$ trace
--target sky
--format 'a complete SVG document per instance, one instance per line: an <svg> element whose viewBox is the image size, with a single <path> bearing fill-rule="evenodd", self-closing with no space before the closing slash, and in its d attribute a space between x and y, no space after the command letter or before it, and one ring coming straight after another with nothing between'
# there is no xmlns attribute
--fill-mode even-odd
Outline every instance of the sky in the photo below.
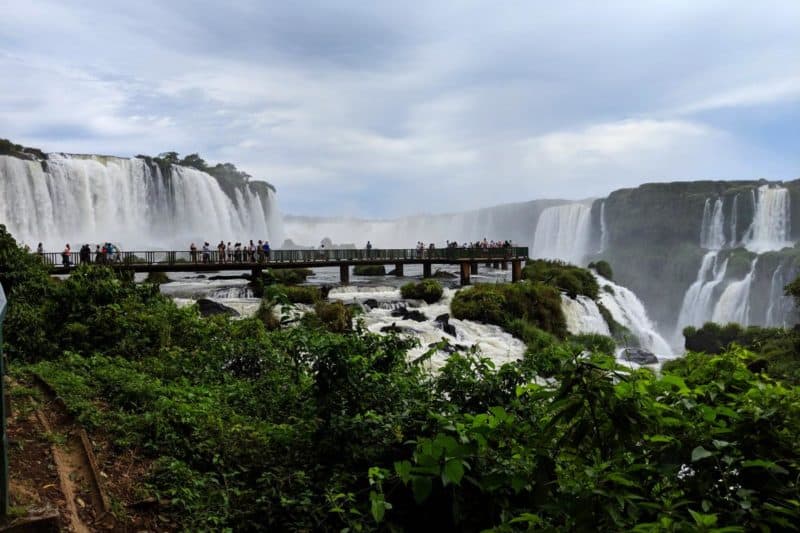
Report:
<svg viewBox="0 0 800 533"><path fill-rule="evenodd" d="M50 151L128 156L166 152L199 153L209 162L228 161L277 187L281 211L296 215L378 217L456 211L539 198L584 199L646 182L703 179L800 178L800 3L796 1L522 1L282 1L248 0L94 1L4 0L0 25L0 137Z"/></svg>

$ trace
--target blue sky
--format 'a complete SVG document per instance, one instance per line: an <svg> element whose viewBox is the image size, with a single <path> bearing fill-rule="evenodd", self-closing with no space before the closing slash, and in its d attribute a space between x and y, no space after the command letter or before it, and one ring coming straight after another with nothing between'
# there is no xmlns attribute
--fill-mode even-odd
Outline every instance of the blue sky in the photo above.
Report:
<svg viewBox="0 0 800 533"><path fill-rule="evenodd" d="M8 0L0 20L0 136L47 150L122 155L198 152L210 161L229 161L276 186L284 213L378 217L457 210L537 198L586 198L648 181L719 178L800 178L800 1L529 2L525 1L290 2L261 0L140 2Z"/></svg>

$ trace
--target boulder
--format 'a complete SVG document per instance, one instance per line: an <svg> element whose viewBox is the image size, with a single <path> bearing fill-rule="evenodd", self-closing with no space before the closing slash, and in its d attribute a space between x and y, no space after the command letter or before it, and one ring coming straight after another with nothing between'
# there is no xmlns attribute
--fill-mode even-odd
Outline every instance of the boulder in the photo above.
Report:
<svg viewBox="0 0 800 533"><path fill-rule="evenodd" d="M363 302L364 306L370 309L374 309L379 307L379 305L376 299L372 298L368 299Z"/></svg>
<svg viewBox="0 0 800 533"><path fill-rule="evenodd" d="M450 315L446 313L436 317L434 321L435 321L444 332L456 338L457 334L456 329L454 325L449 324Z"/></svg>
<svg viewBox="0 0 800 533"><path fill-rule="evenodd" d="M384 333L400 333L415 334L414 330L410 328L405 327L401 326L397 326L396 323L392 323L392 324L388 326L384 326L380 328L380 331Z"/></svg>
<svg viewBox="0 0 800 533"><path fill-rule="evenodd" d="M204 317L221 314L234 317L240 316L240 313L234 309L212 300L206 299L200 299L196 301L200 314Z"/></svg>
<svg viewBox="0 0 800 533"><path fill-rule="evenodd" d="M639 348L626 348L622 351L621 358L627 361L642 365L658 364L658 358L652 353Z"/></svg>
<svg viewBox="0 0 800 533"><path fill-rule="evenodd" d="M450 344L449 342L445 342L443 346L439 348L443 353L452 354L458 352L465 352L469 351L469 347L465 345L459 344ZM427 346L430 348L435 348L439 346L439 343L431 343Z"/></svg>
<svg viewBox="0 0 800 533"><path fill-rule="evenodd" d="M427 316L419 310L409 310L405 307L400 307L391 312L391 316L415 321L418 322L423 322L428 320Z"/></svg>

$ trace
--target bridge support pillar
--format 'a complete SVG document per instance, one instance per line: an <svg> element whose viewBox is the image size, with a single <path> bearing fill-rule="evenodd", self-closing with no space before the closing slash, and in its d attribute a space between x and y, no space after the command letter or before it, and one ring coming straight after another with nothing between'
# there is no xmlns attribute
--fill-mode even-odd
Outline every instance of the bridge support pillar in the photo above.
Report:
<svg viewBox="0 0 800 533"><path fill-rule="evenodd" d="M350 281L350 269L349 265L343 264L339 266L340 270L340 283L343 285L349 285Z"/></svg>
<svg viewBox="0 0 800 533"><path fill-rule="evenodd" d="M502 261L504 262L501 262L501 270L507 271L508 269L508 264L506 261Z"/></svg>
<svg viewBox="0 0 800 533"><path fill-rule="evenodd" d="M424 263L423 266L423 278L431 278L432 276L432 264L430 263Z"/></svg>
<svg viewBox="0 0 800 533"><path fill-rule="evenodd" d="M522 272L521 264L521 260L511 260L512 268L512 282L517 282L521 280Z"/></svg>
<svg viewBox="0 0 800 533"><path fill-rule="evenodd" d="M470 271L471 275L477 275L478 273L478 263L472 262L474 263L470 263Z"/></svg>
<svg viewBox="0 0 800 533"><path fill-rule="evenodd" d="M403 277L404 275L404 264L402 263L396 263L395 266L394 273L395 271L395 276L399 277Z"/></svg>
<svg viewBox="0 0 800 533"><path fill-rule="evenodd" d="M471 270L470 263L466 262L462 262L460 265L460 281L462 286L470 285L470 278Z"/></svg>
<svg viewBox="0 0 800 533"><path fill-rule="evenodd" d="M251 281L255 281L257 279L261 278L262 276L263 269L259 268L253 268L251 272Z"/></svg>
<svg viewBox="0 0 800 533"><path fill-rule="evenodd" d="M499 269L499 262L495 261L492 265L492 268L497 269Z"/></svg>

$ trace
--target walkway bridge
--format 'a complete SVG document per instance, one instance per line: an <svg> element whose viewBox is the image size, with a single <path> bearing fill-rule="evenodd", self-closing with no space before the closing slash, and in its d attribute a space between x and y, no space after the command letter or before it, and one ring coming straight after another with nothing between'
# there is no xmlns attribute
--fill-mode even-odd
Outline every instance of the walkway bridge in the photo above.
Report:
<svg viewBox="0 0 800 533"><path fill-rule="evenodd" d="M253 276L259 276L264 269L315 268L322 267L339 267L341 284L348 284L350 280L350 267L358 265L379 265L394 264L394 273L399 277L404 276L404 266L422 264L424 277L432 277L433 265L459 265L461 285L469 285L471 274L477 274L480 265L508 270L510 264L513 282L520 281L522 264L528 257L528 247L508 247L503 248L448 248L419 250L413 249L327 249L271 250L269 257L258 255L251 259L246 252L231 256L223 256L215 250L205 256L202 251L135 251L119 252L105 258L92 252L89 262L104 264L117 269L131 270L135 272L192 272L251 271ZM52 266L52 274L66 275L83 262L78 252L72 251L69 266L65 266L61 252L49 252L40 254L44 262Z"/></svg>

